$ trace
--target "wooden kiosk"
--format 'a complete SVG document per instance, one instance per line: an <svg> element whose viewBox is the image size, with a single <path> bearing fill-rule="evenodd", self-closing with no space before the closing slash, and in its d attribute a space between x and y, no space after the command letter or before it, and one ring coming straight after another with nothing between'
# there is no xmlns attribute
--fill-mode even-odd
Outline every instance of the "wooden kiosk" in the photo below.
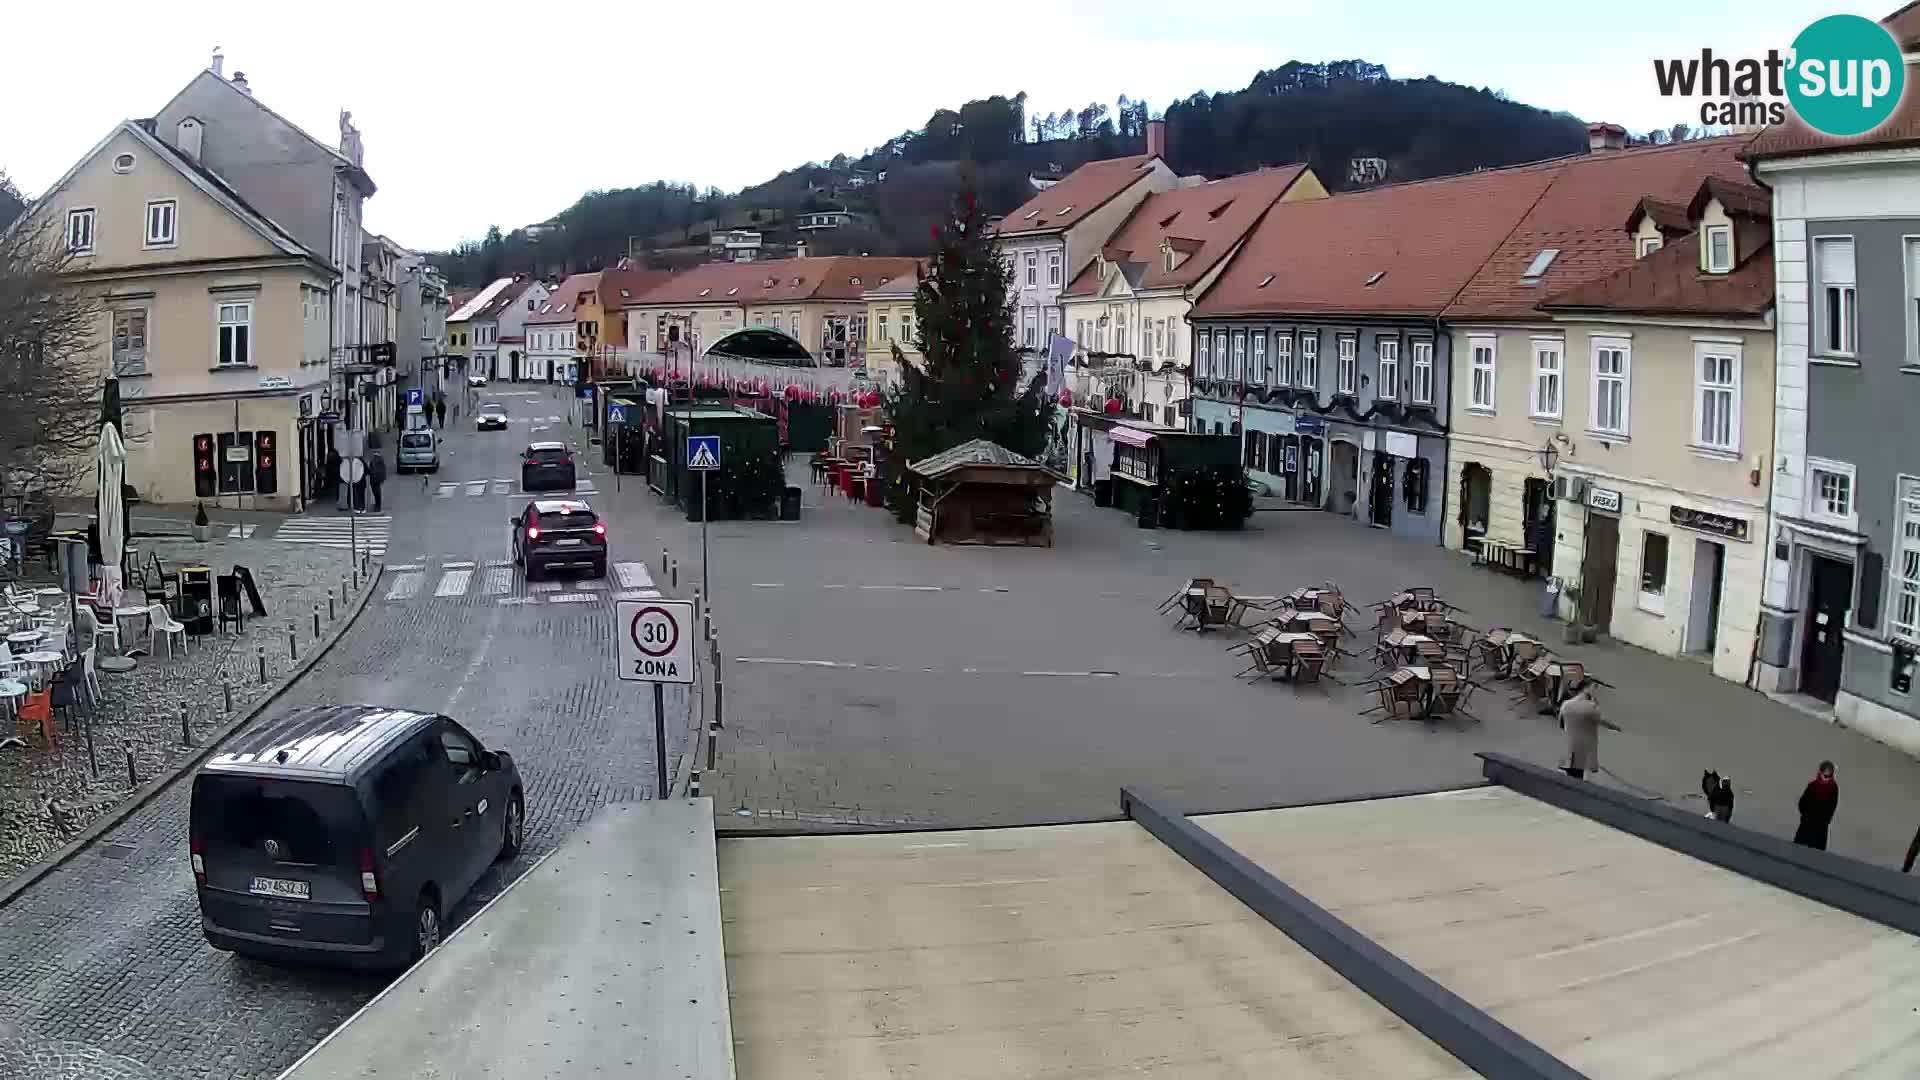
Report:
<svg viewBox="0 0 1920 1080"><path fill-rule="evenodd" d="M930 543L1040 546L1052 547L1051 498L1060 476L1043 465L986 440L974 440L907 466L918 490L915 535Z"/></svg>

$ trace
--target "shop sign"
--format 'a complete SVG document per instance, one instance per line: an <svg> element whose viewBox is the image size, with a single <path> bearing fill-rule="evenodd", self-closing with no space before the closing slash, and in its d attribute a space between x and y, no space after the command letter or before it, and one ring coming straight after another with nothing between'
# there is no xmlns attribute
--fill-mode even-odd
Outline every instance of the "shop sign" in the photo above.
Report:
<svg viewBox="0 0 1920 1080"><path fill-rule="evenodd" d="M1622 496L1618 490L1593 487L1589 489L1588 503L1591 508L1616 514L1621 511L1622 503Z"/></svg>
<svg viewBox="0 0 1920 1080"><path fill-rule="evenodd" d="M1743 542L1749 541L1749 523L1746 519L1678 505L1670 507L1670 522L1675 526Z"/></svg>
<svg viewBox="0 0 1920 1080"><path fill-rule="evenodd" d="M1295 415L1294 420L1294 428L1297 433L1304 434L1323 434L1325 430L1325 418L1315 415Z"/></svg>
<svg viewBox="0 0 1920 1080"><path fill-rule="evenodd" d="M258 382L259 388L272 390L283 389L290 389L294 386L292 379L288 376L280 374L266 374L260 376Z"/></svg>

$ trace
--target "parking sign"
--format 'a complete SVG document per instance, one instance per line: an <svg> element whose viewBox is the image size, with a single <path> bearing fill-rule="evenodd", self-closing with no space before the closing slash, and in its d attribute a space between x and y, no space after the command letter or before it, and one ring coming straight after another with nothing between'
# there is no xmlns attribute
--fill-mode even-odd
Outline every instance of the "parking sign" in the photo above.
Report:
<svg viewBox="0 0 1920 1080"><path fill-rule="evenodd" d="M616 605L617 676L622 680L661 683L691 684L694 680L693 648L695 633L692 603L665 599L619 600Z"/></svg>

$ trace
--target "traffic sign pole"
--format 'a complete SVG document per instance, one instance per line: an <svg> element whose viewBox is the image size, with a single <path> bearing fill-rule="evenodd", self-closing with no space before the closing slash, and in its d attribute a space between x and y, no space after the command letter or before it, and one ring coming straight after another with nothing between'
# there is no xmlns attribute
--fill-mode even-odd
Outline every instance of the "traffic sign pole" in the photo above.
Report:
<svg viewBox="0 0 1920 1080"><path fill-rule="evenodd" d="M668 764L666 746L664 692L664 684L656 681L653 685L654 710L655 716L656 768L657 776L656 799L666 799L669 795Z"/></svg>
<svg viewBox="0 0 1920 1080"><path fill-rule="evenodd" d="M616 602L616 673L621 680L653 682L656 759L656 798L664 799L670 796L664 696L664 683L693 684L694 680L693 623L692 605L686 601L660 600L624 600Z"/></svg>
<svg viewBox="0 0 1920 1080"><path fill-rule="evenodd" d="M708 496L708 471L704 469L701 473L701 500L702 504L701 523L702 575L702 593L709 597L710 604L711 591L708 573L708 520L710 516L711 508Z"/></svg>

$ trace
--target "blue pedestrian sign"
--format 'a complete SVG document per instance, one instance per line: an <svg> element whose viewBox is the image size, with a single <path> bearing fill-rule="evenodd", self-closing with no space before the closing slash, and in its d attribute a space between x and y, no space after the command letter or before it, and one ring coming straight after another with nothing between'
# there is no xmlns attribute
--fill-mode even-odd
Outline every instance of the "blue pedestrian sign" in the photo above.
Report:
<svg viewBox="0 0 1920 1080"><path fill-rule="evenodd" d="M410 406L419 406L424 405L424 389L419 387L413 387L407 389L407 404Z"/></svg>
<svg viewBox="0 0 1920 1080"><path fill-rule="evenodd" d="M716 435L689 435L688 440L688 469L693 470L717 470L720 466L720 437Z"/></svg>
<svg viewBox="0 0 1920 1080"><path fill-rule="evenodd" d="M610 405L608 411L608 422L614 424L624 424L626 419L625 414L625 407L622 405Z"/></svg>

